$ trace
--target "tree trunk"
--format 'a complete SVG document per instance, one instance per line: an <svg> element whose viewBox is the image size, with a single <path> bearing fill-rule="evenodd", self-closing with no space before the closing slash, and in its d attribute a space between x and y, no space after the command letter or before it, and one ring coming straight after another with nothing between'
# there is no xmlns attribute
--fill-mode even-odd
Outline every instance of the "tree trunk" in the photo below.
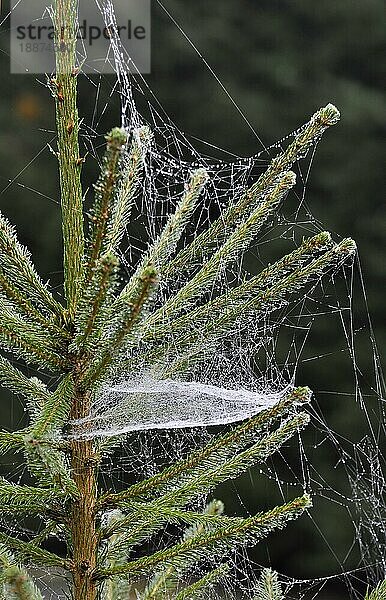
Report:
<svg viewBox="0 0 386 600"><path fill-rule="evenodd" d="M73 502L71 513L71 529L73 561L73 594L74 600L97 600L97 585L93 577L97 562L98 538L96 519L97 489L97 472L98 462L95 454L93 441L86 440L72 441L71 454L71 463L74 481L79 491L79 498ZM76 394L73 402L72 419L78 419L87 416L89 411L89 400L87 395Z"/></svg>

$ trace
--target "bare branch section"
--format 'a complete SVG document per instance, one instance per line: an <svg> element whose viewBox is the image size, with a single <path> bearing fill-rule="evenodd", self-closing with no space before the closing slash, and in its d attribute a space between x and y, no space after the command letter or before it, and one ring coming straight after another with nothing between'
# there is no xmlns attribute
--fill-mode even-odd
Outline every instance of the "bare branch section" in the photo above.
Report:
<svg viewBox="0 0 386 600"><path fill-rule="evenodd" d="M61 193L62 222L63 234L64 256L65 291L70 315L73 316L76 308L82 276L84 247L83 210L81 171L83 159L80 155L79 142L79 120L77 104L77 75L76 44L78 28L78 0L55 0L53 19L55 31L56 57L56 77L52 82L52 88L56 103L56 117L58 140L58 153Z"/></svg>

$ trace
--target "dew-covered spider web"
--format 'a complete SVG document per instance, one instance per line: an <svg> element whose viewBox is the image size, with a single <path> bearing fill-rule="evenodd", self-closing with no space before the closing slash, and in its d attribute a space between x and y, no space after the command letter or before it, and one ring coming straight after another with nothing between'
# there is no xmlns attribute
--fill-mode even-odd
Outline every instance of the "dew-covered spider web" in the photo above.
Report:
<svg viewBox="0 0 386 600"><path fill-rule="evenodd" d="M150 369L147 361L127 352L133 366L128 372L119 363L113 376L97 394L89 420L72 424L72 436L99 438L111 451L102 471L107 486L118 488L151 474L209 440L213 426L223 427L249 417L278 402L294 385L313 385L313 381L298 379L310 371L307 364L334 367L334 353L345 355L349 385L345 390L323 389L317 389L309 407L311 426L266 464L237 483L219 489L215 496L230 501L231 510L247 515L295 496L297 491L307 490L314 499L314 507L303 519L308 520L307 531L297 521L285 535L295 537L289 549L296 554L297 544L321 547L328 558L327 567L309 561L313 575L308 580L285 570L285 558L281 557L280 578L287 598L330 598L328 589L339 589L345 598L362 599L365 588L386 577L386 522L384 464L384 385L377 348L369 314L359 257L352 264L342 265L334 274L316 282L292 302L282 302L275 312L257 320L252 316L224 340L217 339L215 347L200 347L199 329L190 333L197 338L197 350L206 355L183 378L172 374L179 357L171 336L165 366ZM196 140L180 130L129 58L118 38L113 37L107 60L115 66L116 79L95 75L79 75L95 99L92 119L82 122L81 143L90 157L100 164L104 118L119 98L121 125L129 132L148 125L153 137L145 158L143 182L122 249L123 279L127 281L176 208L192 170L206 168L209 178L180 246L190 242L261 174L271 159L292 141L300 130L265 148L256 135L257 154L247 158L232 155L209 141ZM296 165L297 186L243 258L221 272L206 301L217 297L298 246L304 237L310 237L324 229L311 212L312 198L308 198L307 185L318 139ZM232 570L221 587L213 592L213 598L250 598L262 565L275 564L278 544L262 541L260 554L246 549L231 556ZM324 320L334 323L340 349L330 352L325 341L319 356L309 356L307 344ZM156 301L160 305L189 279L183 272L179 278L161 284ZM357 351L357 338L366 339L369 352L373 355L373 373L363 373ZM334 405L345 403L347 417L359 425L355 440L348 437L347 423L334 421ZM96 0L108 28L116 27L113 0ZM169 543L178 534L171 527L153 541L155 549ZM47 597L59 597L50 582L54 574L39 574ZM356 323L357 306L366 307L367 323ZM86 51L80 50L79 65L87 61ZM342 536L345 553L337 550L337 544ZM199 575L199 567L190 574L193 579ZM14 479L24 477L20 467ZM201 68L209 68L204 58ZM24 530L33 532L30 523Z"/></svg>

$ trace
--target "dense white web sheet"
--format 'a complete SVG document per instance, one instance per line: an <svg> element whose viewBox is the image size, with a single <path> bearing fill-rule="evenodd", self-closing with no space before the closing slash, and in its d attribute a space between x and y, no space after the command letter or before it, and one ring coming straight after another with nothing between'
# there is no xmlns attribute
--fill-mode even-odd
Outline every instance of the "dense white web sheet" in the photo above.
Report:
<svg viewBox="0 0 386 600"><path fill-rule="evenodd" d="M275 393L260 393L241 388L229 389L193 381L155 380L150 377L143 376L138 380L128 380L116 385L104 386L93 404L89 418L75 422L74 427L80 427L85 437L114 436L136 431L158 429L175 429L221 425L237 422L251 417L263 410L272 407L288 394L290 387ZM91 428L91 433L85 433Z"/></svg>

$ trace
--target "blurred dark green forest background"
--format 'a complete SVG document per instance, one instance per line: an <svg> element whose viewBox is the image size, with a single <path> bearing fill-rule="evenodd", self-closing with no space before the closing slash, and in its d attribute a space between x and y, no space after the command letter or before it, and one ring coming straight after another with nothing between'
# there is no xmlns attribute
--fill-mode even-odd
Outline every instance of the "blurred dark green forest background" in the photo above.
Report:
<svg viewBox="0 0 386 600"><path fill-rule="evenodd" d="M380 350L384 347L386 336L384 313L386 239L383 167L385 128L385 97L382 90L385 41L385 8L383 0L325 0L321 2L306 0L235 0L182 2L177 0L165 0L164 4L206 59L267 146L299 127L318 107L330 102L336 104L342 112L341 124L327 133L318 149L307 188L307 201L314 215L326 228L342 236L351 236L357 240L368 298L368 304ZM34 258L41 271L55 283L60 282L60 223L58 186L55 158L46 145L50 140L54 147L54 107L43 76L9 75L8 23L4 22L0 39L1 98L0 111L0 208L17 226L21 238L32 250ZM152 73L146 79L174 122L185 132L243 156L254 154L261 148L229 99L183 36L155 0L152 18ZM345 558L354 535L346 511L322 499L316 499L315 520L336 553L336 558L311 521L305 521L264 545L254 557L261 562L270 562L283 573L299 577L320 577L358 566L358 556L355 549ZM318 322L311 332L304 357L329 354L318 361L306 361L300 366L298 382L314 388L321 411L333 428L352 440L361 440L363 415L355 408L353 374L340 325L333 317ZM241 492L246 509L254 510L261 504L272 505L272 487L253 474L224 490L230 512L237 510ZM365 391L372 385L373 360L365 307L358 287L354 302L358 357ZM22 416L22 409L17 401L8 401L4 395L0 415L2 427L14 427ZM91 86L81 84L80 113L88 118L95 102ZM330 450L318 452L317 470L330 469L336 458ZM105 129L119 121L118 105L112 102L105 120ZM97 173L95 160L86 166L85 178L91 181ZM332 581L329 599L335 591L341 598L349 595ZM335 390L350 395L346 396L322 393ZM106 77L108 91L113 81ZM250 271L259 266L249 262Z"/></svg>

